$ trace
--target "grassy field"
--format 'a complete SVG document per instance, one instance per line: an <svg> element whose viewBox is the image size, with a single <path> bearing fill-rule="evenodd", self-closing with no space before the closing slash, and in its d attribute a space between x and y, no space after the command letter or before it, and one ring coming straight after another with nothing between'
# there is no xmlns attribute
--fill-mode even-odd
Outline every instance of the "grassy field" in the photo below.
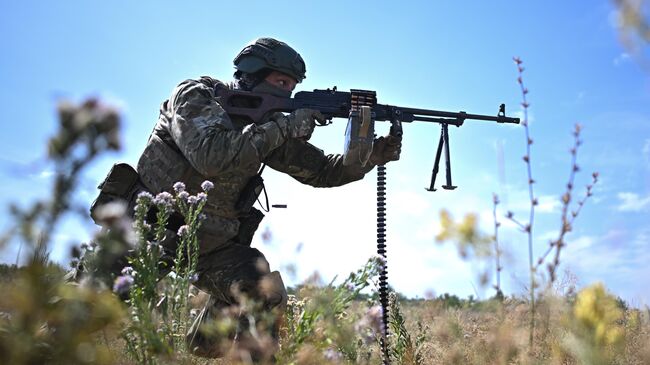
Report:
<svg viewBox="0 0 650 365"><path fill-rule="evenodd" d="M593 285L575 294L562 297L546 294L537 303L536 317L537 323L532 348L528 342L530 306L526 299L510 298L481 301L462 299L448 295L426 300L409 300L392 296L390 330L391 361L395 364L618 364L633 365L650 364L650 313L648 309L628 308L622 300L610 294L600 285ZM17 269L3 265L1 290L5 294L0 301L0 361L9 364L51 363L158 364L244 364L251 363L233 353L222 359L205 359L190 355L184 346L175 344L169 352L150 352L146 359L133 357L133 348L124 335L127 323L134 320L125 304L116 300L113 294L84 292L75 285L58 283L54 278L62 274L61 268L54 265L36 274L44 275L35 283L32 268ZM377 330L373 323L374 298L353 299L357 292L349 286L312 287L307 285L290 298L281 338L277 364L378 364L382 362ZM189 296L189 311L194 312L206 302L207 294L191 289ZM57 293L64 293L63 286L80 292L65 295L66 305L56 306ZM340 312L331 312L332 304L347 303ZM16 306L22 300L34 301L30 306ZM57 331L69 334L68 338L58 337ZM165 324L159 321L155 327L162 331ZM35 284L46 291L34 293ZM302 331L305 336L299 339L297 333ZM305 318L315 318L308 324ZM342 302L341 295L348 295Z"/></svg>

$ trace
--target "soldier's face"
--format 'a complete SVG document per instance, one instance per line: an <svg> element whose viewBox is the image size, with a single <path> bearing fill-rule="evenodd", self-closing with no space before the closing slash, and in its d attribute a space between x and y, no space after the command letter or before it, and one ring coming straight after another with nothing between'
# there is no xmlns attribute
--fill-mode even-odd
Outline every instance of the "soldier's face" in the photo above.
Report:
<svg viewBox="0 0 650 365"><path fill-rule="evenodd" d="M264 80L279 88L288 91L292 92L295 88L298 82L292 77L286 74L282 73L278 71L272 71Z"/></svg>

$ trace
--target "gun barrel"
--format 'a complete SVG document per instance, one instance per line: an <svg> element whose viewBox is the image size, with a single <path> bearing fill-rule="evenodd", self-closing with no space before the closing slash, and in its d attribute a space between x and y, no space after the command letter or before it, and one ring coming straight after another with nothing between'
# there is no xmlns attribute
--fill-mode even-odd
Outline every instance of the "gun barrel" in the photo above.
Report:
<svg viewBox="0 0 650 365"><path fill-rule="evenodd" d="M520 118L508 117L501 113L495 116L476 114L470 114L463 111L457 112L442 111L426 109L413 108L383 105L378 104L377 107L380 112L376 113L385 119L396 118L404 122L422 121L427 122L444 123L461 126L465 120L471 120L494 121L500 123L507 123L520 124Z"/></svg>

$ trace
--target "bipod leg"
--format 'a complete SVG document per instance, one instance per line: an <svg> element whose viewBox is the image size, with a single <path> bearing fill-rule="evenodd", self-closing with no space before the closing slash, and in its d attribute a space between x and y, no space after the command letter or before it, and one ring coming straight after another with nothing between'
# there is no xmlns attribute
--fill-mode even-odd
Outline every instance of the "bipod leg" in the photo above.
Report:
<svg viewBox="0 0 650 365"><path fill-rule="evenodd" d="M448 124L442 124L442 136L444 140L445 149L446 169L446 184L442 186L444 188L442 189L451 190L458 188L452 184L451 170L450 157L449 143L448 128Z"/></svg>

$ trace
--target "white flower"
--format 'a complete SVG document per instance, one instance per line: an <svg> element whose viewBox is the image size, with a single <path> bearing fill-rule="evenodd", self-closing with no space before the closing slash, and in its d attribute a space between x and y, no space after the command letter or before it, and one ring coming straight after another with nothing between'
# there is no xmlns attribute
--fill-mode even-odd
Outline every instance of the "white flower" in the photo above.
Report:
<svg viewBox="0 0 650 365"><path fill-rule="evenodd" d="M176 182L173 186L174 191L178 193L185 191L185 184L182 182Z"/></svg>
<svg viewBox="0 0 650 365"><path fill-rule="evenodd" d="M177 235L181 237L187 235L189 231L189 226L187 225L183 225L180 227L179 228L177 232Z"/></svg>
<svg viewBox="0 0 650 365"><path fill-rule="evenodd" d="M154 200L152 194L146 191L143 191L139 193L137 197L137 202L138 204L142 203L147 204Z"/></svg>
<svg viewBox="0 0 650 365"><path fill-rule="evenodd" d="M172 209L173 209L173 205L174 201L173 196L169 193L164 191L158 194L157 194L155 198L154 199L154 204L160 209L166 210L168 211Z"/></svg>
<svg viewBox="0 0 650 365"><path fill-rule="evenodd" d="M213 189L214 188L214 184L210 181L206 180L201 184L201 188L202 188L204 192L207 192Z"/></svg>
<svg viewBox="0 0 650 365"><path fill-rule="evenodd" d="M197 198L199 202L203 202L207 201L207 194L203 192L201 192L197 194Z"/></svg>

